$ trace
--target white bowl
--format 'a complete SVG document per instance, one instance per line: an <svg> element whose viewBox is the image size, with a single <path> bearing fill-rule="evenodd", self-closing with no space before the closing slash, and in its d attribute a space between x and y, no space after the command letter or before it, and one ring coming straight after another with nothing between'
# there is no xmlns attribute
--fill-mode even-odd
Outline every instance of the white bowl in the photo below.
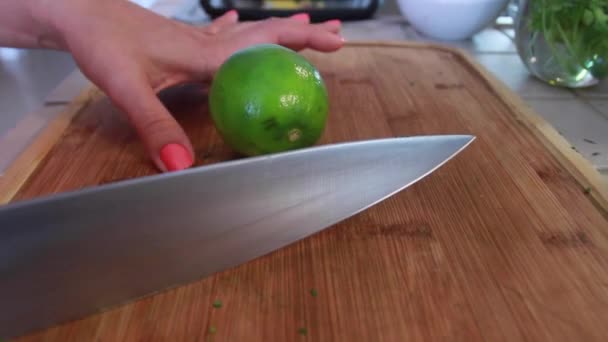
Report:
<svg viewBox="0 0 608 342"><path fill-rule="evenodd" d="M500 13L506 6L509 0L396 0L403 15L416 30L428 36L441 40L462 40L467 39L484 29L497 18Z"/></svg>

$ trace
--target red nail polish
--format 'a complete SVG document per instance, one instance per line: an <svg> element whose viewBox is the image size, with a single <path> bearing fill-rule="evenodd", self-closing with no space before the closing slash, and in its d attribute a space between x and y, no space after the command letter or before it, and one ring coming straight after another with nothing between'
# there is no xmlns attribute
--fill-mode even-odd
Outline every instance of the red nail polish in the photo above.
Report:
<svg viewBox="0 0 608 342"><path fill-rule="evenodd" d="M294 15L290 17L297 20L305 21L309 21L310 19L309 15L306 13L299 13Z"/></svg>
<svg viewBox="0 0 608 342"><path fill-rule="evenodd" d="M161 149L160 154L160 158L168 171L175 171L185 169L191 166L193 162L192 158L189 153L187 149L179 144L172 143L166 145Z"/></svg>

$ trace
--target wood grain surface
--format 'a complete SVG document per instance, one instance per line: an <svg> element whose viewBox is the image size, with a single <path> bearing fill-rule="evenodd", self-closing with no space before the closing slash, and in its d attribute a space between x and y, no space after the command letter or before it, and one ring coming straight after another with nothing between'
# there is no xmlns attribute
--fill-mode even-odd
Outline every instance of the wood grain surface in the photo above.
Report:
<svg viewBox="0 0 608 342"><path fill-rule="evenodd" d="M363 212L302 241L255 260L195 282L22 337L20 341L481 341L605 341L608 331L608 220L605 214L606 189L590 167L573 150L499 82L458 51L419 44L358 43L331 54L304 52L324 76L330 95L330 118L320 144L396 136L432 134L474 134L478 139L454 159L412 187ZM157 173L123 114L116 110L104 95L97 92L83 107L14 197L13 201ZM214 163L236 157L220 140L208 116L206 90L188 85L161 94L163 101L184 127L196 147L197 165ZM220 309L212 305L216 299L223 303Z"/></svg>

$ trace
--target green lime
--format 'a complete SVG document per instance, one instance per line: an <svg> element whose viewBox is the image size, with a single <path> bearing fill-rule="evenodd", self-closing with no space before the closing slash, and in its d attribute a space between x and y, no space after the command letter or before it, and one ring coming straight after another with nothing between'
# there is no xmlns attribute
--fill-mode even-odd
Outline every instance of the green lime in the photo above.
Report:
<svg viewBox="0 0 608 342"><path fill-rule="evenodd" d="M232 55L221 65L214 78L209 93L210 112L215 126L222 139L234 150L244 155L251 156L286 151L314 145L320 138L325 127L328 110L328 96L325 84L318 70L300 54L290 49L275 44L261 44L240 50Z"/></svg>

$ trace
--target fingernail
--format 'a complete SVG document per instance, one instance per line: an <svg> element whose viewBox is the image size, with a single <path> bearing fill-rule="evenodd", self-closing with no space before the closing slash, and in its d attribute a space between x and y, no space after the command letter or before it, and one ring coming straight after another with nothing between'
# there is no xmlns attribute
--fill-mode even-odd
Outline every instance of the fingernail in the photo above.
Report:
<svg viewBox="0 0 608 342"><path fill-rule="evenodd" d="M292 16L292 18L297 20L304 21L308 22L310 19L309 15L306 13L300 13Z"/></svg>
<svg viewBox="0 0 608 342"><path fill-rule="evenodd" d="M328 24L335 25L339 25L341 24L341 20L337 19L335 19L327 21Z"/></svg>
<svg viewBox="0 0 608 342"><path fill-rule="evenodd" d="M193 162L192 158L190 154L186 148L179 144L172 143L166 145L161 149L160 154L160 158L168 171L175 171L185 169L191 166Z"/></svg>
<svg viewBox="0 0 608 342"><path fill-rule="evenodd" d="M234 9L230 10L225 13L228 14L232 15L233 14L237 14L237 11Z"/></svg>

